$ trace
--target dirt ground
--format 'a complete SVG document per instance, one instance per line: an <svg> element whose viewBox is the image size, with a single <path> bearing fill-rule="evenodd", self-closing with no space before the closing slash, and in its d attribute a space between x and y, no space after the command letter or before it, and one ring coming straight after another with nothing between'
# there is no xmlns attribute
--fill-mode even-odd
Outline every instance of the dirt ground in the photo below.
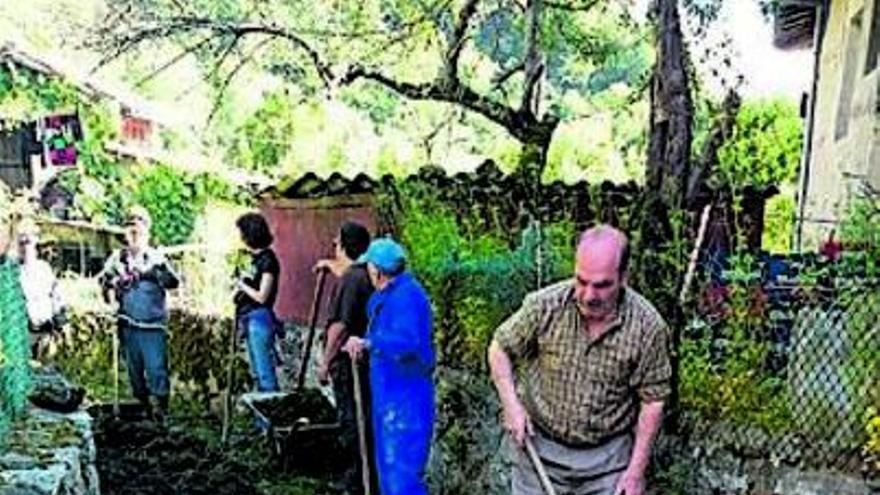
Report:
<svg viewBox="0 0 880 495"><path fill-rule="evenodd" d="M273 453L273 444L254 430L248 418L238 422L227 446L219 443L220 423L211 417L190 418L172 417L163 425L133 417L117 418L105 409L93 411L97 457L97 465L103 495L290 495L312 493L335 493L328 485L333 476L331 442L326 438L303 442L292 452L284 452L285 459ZM305 458L313 461L308 463L295 462ZM304 455L303 449L308 449L308 455Z"/></svg>

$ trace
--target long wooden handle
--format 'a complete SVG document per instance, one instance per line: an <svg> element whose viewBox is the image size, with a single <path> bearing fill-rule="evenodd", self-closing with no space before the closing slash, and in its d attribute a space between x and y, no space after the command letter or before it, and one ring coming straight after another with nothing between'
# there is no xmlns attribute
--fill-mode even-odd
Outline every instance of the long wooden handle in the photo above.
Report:
<svg viewBox="0 0 880 495"><path fill-rule="evenodd" d="M113 357L112 361L113 365L114 387L114 400L113 411L115 415L120 415L119 396L119 366L120 340L119 342L121 328L116 328L113 332L113 338L112 342L113 350Z"/></svg>
<svg viewBox="0 0 880 495"><path fill-rule="evenodd" d="M310 359L311 349L318 318L326 274L326 270L320 270L316 284L310 318L310 326L307 334L303 356L297 378L295 392L300 392L304 386L306 374Z"/></svg>
<svg viewBox="0 0 880 495"><path fill-rule="evenodd" d="M543 463L537 453L531 439L526 435L525 442L525 447L528 455L535 469L544 492L548 495L556 495L556 492L552 485Z"/></svg>
<svg viewBox="0 0 880 495"><path fill-rule="evenodd" d="M362 479L365 495L371 495L370 471L369 462L369 455L366 434L365 416L363 406L362 392L358 368L358 364L355 359L351 359L351 364L353 379L357 424L358 430L360 459L362 464Z"/></svg>
<svg viewBox="0 0 880 495"><path fill-rule="evenodd" d="M710 203L705 206L702 213L696 240L690 256L688 265L679 296L679 304L684 305L694 277L697 265L711 214L712 204Z"/></svg>

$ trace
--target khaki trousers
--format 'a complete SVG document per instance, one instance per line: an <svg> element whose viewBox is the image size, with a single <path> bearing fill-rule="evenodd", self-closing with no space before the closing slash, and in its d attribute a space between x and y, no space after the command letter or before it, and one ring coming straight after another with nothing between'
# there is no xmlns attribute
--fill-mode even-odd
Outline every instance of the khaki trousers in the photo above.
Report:
<svg viewBox="0 0 880 495"><path fill-rule="evenodd" d="M618 436L598 446L586 448L574 448L555 442L538 431L532 439L536 450L558 495L614 495L614 489L619 478L628 465L633 447L633 437L629 434ZM536 472L526 452L510 440L509 442L511 459L513 463L512 474L512 495L544 495Z"/></svg>

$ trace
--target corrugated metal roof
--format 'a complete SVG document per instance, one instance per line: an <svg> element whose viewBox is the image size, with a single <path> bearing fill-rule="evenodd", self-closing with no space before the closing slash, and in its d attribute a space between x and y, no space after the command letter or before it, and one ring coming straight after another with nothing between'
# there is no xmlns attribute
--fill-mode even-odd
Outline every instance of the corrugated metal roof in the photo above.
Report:
<svg viewBox="0 0 880 495"><path fill-rule="evenodd" d="M821 0L781 0L776 8L774 23L774 44L778 47L783 49L804 48L812 45L817 17L817 9L821 4Z"/></svg>

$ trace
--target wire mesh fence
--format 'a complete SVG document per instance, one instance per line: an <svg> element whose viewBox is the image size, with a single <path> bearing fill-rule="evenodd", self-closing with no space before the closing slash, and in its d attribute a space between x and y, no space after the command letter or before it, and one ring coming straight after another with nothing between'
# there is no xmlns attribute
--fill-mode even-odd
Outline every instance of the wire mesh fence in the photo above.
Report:
<svg viewBox="0 0 880 495"><path fill-rule="evenodd" d="M771 258L749 264L747 269L727 267L723 276L708 285L694 319L683 335L681 354L683 408L697 411L703 419L730 425L727 434L730 442L787 464L879 474L870 459L868 423L880 411L880 282L870 274L872 261L862 257L856 260L821 261L810 257Z"/></svg>

